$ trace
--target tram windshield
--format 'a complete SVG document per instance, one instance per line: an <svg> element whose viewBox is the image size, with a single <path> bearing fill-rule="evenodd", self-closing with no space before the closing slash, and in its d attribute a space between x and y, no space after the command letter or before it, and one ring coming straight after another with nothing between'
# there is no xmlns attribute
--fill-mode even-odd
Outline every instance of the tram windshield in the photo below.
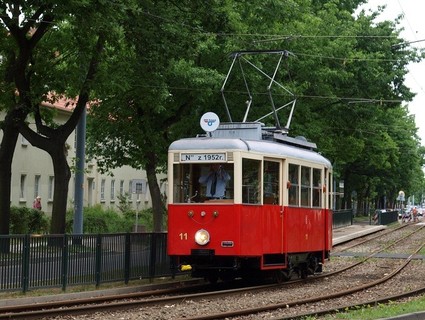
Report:
<svg viewBox="0 0 425 320"><path fill-rule="evenodd" d="M194 202L221 201L226 202L225 200L234 198L234 165L231 163L216 163L186 164L174 164L173 189L174 203L189 203Z"/></svg>

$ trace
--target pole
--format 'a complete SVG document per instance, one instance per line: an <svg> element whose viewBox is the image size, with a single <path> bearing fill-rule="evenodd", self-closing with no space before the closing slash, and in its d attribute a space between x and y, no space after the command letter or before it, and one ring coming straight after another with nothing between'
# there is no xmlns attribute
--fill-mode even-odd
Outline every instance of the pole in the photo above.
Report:
<svg viewBox="0 0 425 320"><path fill-rule="evenodd" d="M138 223L139 218L138 220L139 216L138 218L139 212L139 199L136 199L136 211L135 226L135 230L136 234L138 231L138 227L139 221Z"/></svg>
<svg viewBox="0 0 425 320"><path fill-rule="evenodd" d="M84 184L85 155L86 126L86 108L84 108L83 112L80 119L76 129L77 140L76 141L76 165L75 182L74 205L74 217L73 234L83 234L83 206Z"/></svg>

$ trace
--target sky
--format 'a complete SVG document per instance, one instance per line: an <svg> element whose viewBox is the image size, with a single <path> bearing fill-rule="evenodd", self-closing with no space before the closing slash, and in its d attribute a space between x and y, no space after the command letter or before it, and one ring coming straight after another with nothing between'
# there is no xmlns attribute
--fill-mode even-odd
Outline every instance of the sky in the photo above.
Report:
<svg viewBox="0 0 425 320"><path fill-rule="evenodd" d="M423 0L370 0L363 8L376 10L378 6L386 5L386 8L378 20L392 20L399 15L403 13L404 17L400 25L405 30L400 34L405 40L410 42L415 41L419 42L411 44L412 47L425 48L425 41L419 41L425 39L425 21L423 7ZM411 114L415 115L415 122L418 129L418 135L421 139L421 144L425 146L425 61L409 65L409 72L405 79L405 83L416 95L413 101L408 103L408 109Z"/></svg>

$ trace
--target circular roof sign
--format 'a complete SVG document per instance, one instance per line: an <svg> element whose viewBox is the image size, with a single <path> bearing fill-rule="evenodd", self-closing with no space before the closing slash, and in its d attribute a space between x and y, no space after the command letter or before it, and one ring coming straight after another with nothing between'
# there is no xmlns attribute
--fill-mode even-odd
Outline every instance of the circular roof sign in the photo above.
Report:
<svg viewBox="0 0 425 320"><path fill-rule="evenodd" d="M201 127L204 131L209 132L215 131L218 127L220 123L219 117L215 113L211 112L208 112L201 116L200 125Z"/></svg>

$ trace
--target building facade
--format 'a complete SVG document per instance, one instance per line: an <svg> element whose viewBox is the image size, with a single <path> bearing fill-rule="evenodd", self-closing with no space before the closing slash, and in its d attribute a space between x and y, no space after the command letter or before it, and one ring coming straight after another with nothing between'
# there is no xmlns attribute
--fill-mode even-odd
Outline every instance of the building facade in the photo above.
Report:
<svg viewBox="0 0 425 320"><path fill-rule="evenodd" d="M12 168L11 205L16 206L32 207L34 200L37 196L41 197L42 210L50 215L52 210L54 187L54 174L52 161L48 153L33 146L20 134L15 150ZM141 210L151 207L151 196L147 185L146 172L142 170L137 170L128 166L124 166L111 171L110 174L100 174L95 160L90 160L85 163L84 186L84 206L91 206L99 204L105 208L116 208L119 204L118 195L127 195L130 203L135 210ZM76 148L76 136L75 131L67 139L68 164L72 167L75 162ZM60 123L66 122L70 114L70 110L60 105L55 105L55 122ZM75 172L73 172L69 183L68 204L69 209L74 208L75 178ZM161 192L166 192L168 186L160 185ZM0 119L4 119L4 114L0 112ZM0 140L3 134L0 130ZM138 187L136 192L135 181ZM158 182L162 178L158 176Z"/></svg>

